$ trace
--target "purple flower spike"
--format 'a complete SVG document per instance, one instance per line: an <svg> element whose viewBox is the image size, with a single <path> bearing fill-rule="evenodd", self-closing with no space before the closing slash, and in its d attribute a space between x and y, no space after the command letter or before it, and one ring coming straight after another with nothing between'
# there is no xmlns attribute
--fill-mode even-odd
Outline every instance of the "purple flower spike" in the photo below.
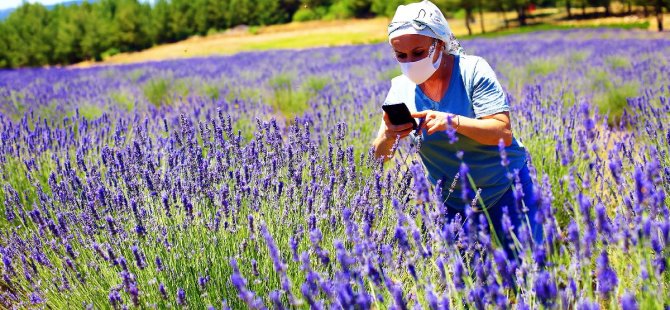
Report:
<svg viewBox="0 0 670 310"><path fill-rule="evenodd" d="M507 157L507 153L505 148L505 144L502 138L501 138L498 143L498 146L501 160L501 164L503 167L507 167L509 165L509 161Z"/></svg>
<svg viewBox="0 0 670 310"><path fill-rule="evenodd" d="M603 250L597 260L596 265L596 271L598 283L598 292L605 296L609 296L611 292L615 289L618 284L618 279L615 271L610 267L607 252Z"/></svg>
<svg viewBox="0 0 670 310"><path fill-rule="evenodd" d="M138 268L143 269L146 267L146 263L143 256L140 252L138 247L134 245L131 248L133 254Z"/></svg>
<svg viewBox="0 0 670 310"><path fill-rule="evenodd" d="M158 256L156 256L155 261L157 271L159 272L163 271L164 267L163 263L160 257Z"/></svg>
<svg viewBox="0 0 670 310"><path fill-rule="evenodd" d="M639 310L639 307L636 300L635 295L629 292L627 292L621 297L620 301L621 307L622 310Z"/></svg>
<svg viewBox="0 0 670 310"><path fill-rule="evenodd" d="M128 292L130 296L134 306L137 307L139 306L139 291L137 287L134 283L131 283Z"/></svg>
<svg viewBox="0 0 670 310"><path fill-rule="evenodd" d="M540 301L545 307L549 307L554 304L557 296L557 288L555 283L548 271L541 271L537 276L535 280L533 288L535 292L537 297Z"/></svg>
<svg viewBox="0 0 670 310"><path fill-rule="evenodd" d="M279 273L283 273L286 267L282 259L278 248L275 243L264 222L260 224L261 233L265 240L269 250L270 256L274 264L275 271Z"/></svg>
<svg viewBox="0 0 670 310"><path fill-rule="evenodd" d="M230 264L233 269L233 273L231 276L231 281L233 285L238 290L238 295L246 304L249 308L254 309L265 309L265 306L260 298L256 297L255 293L247 289L247 281L241 274L238 267L236 259L231 259Z"/></svg>
<svg viewBox="0 0 670 310"><path fill-rule="evenodd" d="M109 230L112 235L116 235L117 233L114 220L109 214L106 218L107 225Z"/></svg>
<svg viewBox="0 0 670 310"><path fill-rule="evenodd" d="M44 303L44 299L36 292L32 292L29 297L31 304L35 305Z"/></svg>
<svg viewBox="0 0 670 310"><path fill-rule="evenodd" d="M178 288L177 291L176 297L176 301L178 305L185 306L187 302L186 301L186 296L185 292L182 288Z"/></svg>
<svg viewBox="0 0 670 310"><path fill-rule="evenodd" d="M160 283L159 286L159 293L160 293L162 298L165 299L169 298L168 297L167 291L163 283Z"/></svg>
<svg viewBox="0 0 670 310"><path fill-rule="evenodd" d="M116 307L122 304L123 302L120 294L119 291L115 290L112 290L109 294L109 300L110 304L114 307Z"/></svg>

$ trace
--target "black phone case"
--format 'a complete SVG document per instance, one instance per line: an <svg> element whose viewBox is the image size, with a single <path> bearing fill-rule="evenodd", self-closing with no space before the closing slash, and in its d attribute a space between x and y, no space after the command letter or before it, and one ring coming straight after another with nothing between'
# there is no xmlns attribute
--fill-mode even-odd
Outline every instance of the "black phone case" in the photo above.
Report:
<svg viewBox="0 0 670 310"><path fill-rule="evenodd" d="M417 124L415 119L411 115L411 113L407 107L404 103L394 104L382 105L382 109L387 113L392 124L396 125L400 125L408 123L413 123L413 129L417 129Z"/></svg>

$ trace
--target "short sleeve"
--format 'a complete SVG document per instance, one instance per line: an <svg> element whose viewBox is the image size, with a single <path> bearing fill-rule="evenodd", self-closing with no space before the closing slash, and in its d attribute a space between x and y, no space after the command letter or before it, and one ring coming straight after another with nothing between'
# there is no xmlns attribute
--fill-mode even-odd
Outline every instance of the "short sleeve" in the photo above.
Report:
<svg viewBox="0 0 670 310"><path fill-rule="evenodd" d="M481 58L476 62L473 83L472 99L473 109L476 117L479 118L502 112L509 111L509 105L507 98L503 89L497 78L495 73L491 67L485 59Z"/></svg>
<svg viewBox="0 0 670 310"><path fill-rule="evenodd" d="M403 102L403 101L400 94L399 87L399 86L395 78L391 80L391 87L390 87L385 100L383 104L385 105L389 104L393 104Z"/></svg>

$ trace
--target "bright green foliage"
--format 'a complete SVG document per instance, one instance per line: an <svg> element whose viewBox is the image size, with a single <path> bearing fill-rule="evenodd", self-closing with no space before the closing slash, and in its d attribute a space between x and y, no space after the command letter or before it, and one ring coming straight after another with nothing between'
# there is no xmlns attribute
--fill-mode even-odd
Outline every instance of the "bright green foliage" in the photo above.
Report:
<svg viewBox="0 0 670 310"><path fill-rule="evenodd" d="M89 0L78 5L57 5L51 9L39 4L24 3L5 20L0 22L0 68L11 68L75 63L85 60L100 60L118 53L142 50L155 45L179 41L195 35L207 35L240 25L250 25L253 33L259 29L252 27L294 21L325 20L382 16L393 17L398 5L416 2L420 0L156 0L152 1L130 0ZM484 33L483 11L511 12L517 12L519 25L534 24L516 31L536 30L536 20L526 20L533 17L530 8L531 0L432 0L449 18L464 19L470 35L479 26ZM585 7L600 7L610 14L611 0L545 0L531 2L539 7L549 7L558 6L562 9L572 8L571 15L586 14ZM645 4L645 15L661 12L670 5L670 0L631 0L637 5ZM370 39L361 39L354 43L368 43ZM649 28L649 23L635 24Z"/></svg>

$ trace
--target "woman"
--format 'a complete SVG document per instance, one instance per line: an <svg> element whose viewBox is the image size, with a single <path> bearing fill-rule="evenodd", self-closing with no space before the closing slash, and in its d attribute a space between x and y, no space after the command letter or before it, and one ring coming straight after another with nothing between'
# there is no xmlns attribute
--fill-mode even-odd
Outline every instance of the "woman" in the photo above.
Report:
<svg viewBox="0 0 670 310"><path fill-rule="evenodd" d="M432 3L426 0L422 2L399 6L388 29L390 43L404 75L392 78L392 85L384 104L405 103L415 118L421 119L420 134L411 138L420 145L419 154L427 170L430 181L434 184L441 180L449 218L453 219L455 214L460 214L462 219L466 218L465 208L476 196L475 190L463 191L460 184L469 184L468 176L460 175L459 182L453 182L460 170L462 161L467 165L469 175L474 182L488 212L498 237L506 248L511 242L502 229L503 208L507 209L517 236L522 225L528 222L533 239L541 243L542 227L534 221L537 204L533 192L533 184L529 174L525 148L512 134L507 98L491 67L483 58L464 54L460 45L451 32L447 22L440 10ZM397 138L406 138L412 131L412 124L393 125L384 111L378 135L374 142L375 155L386 160L392 156L391 150ZM515 199L514 191L515 183L519 183L523 193L523 199ZM448 194L452 183L456 184L452 195Z"/></svg>

